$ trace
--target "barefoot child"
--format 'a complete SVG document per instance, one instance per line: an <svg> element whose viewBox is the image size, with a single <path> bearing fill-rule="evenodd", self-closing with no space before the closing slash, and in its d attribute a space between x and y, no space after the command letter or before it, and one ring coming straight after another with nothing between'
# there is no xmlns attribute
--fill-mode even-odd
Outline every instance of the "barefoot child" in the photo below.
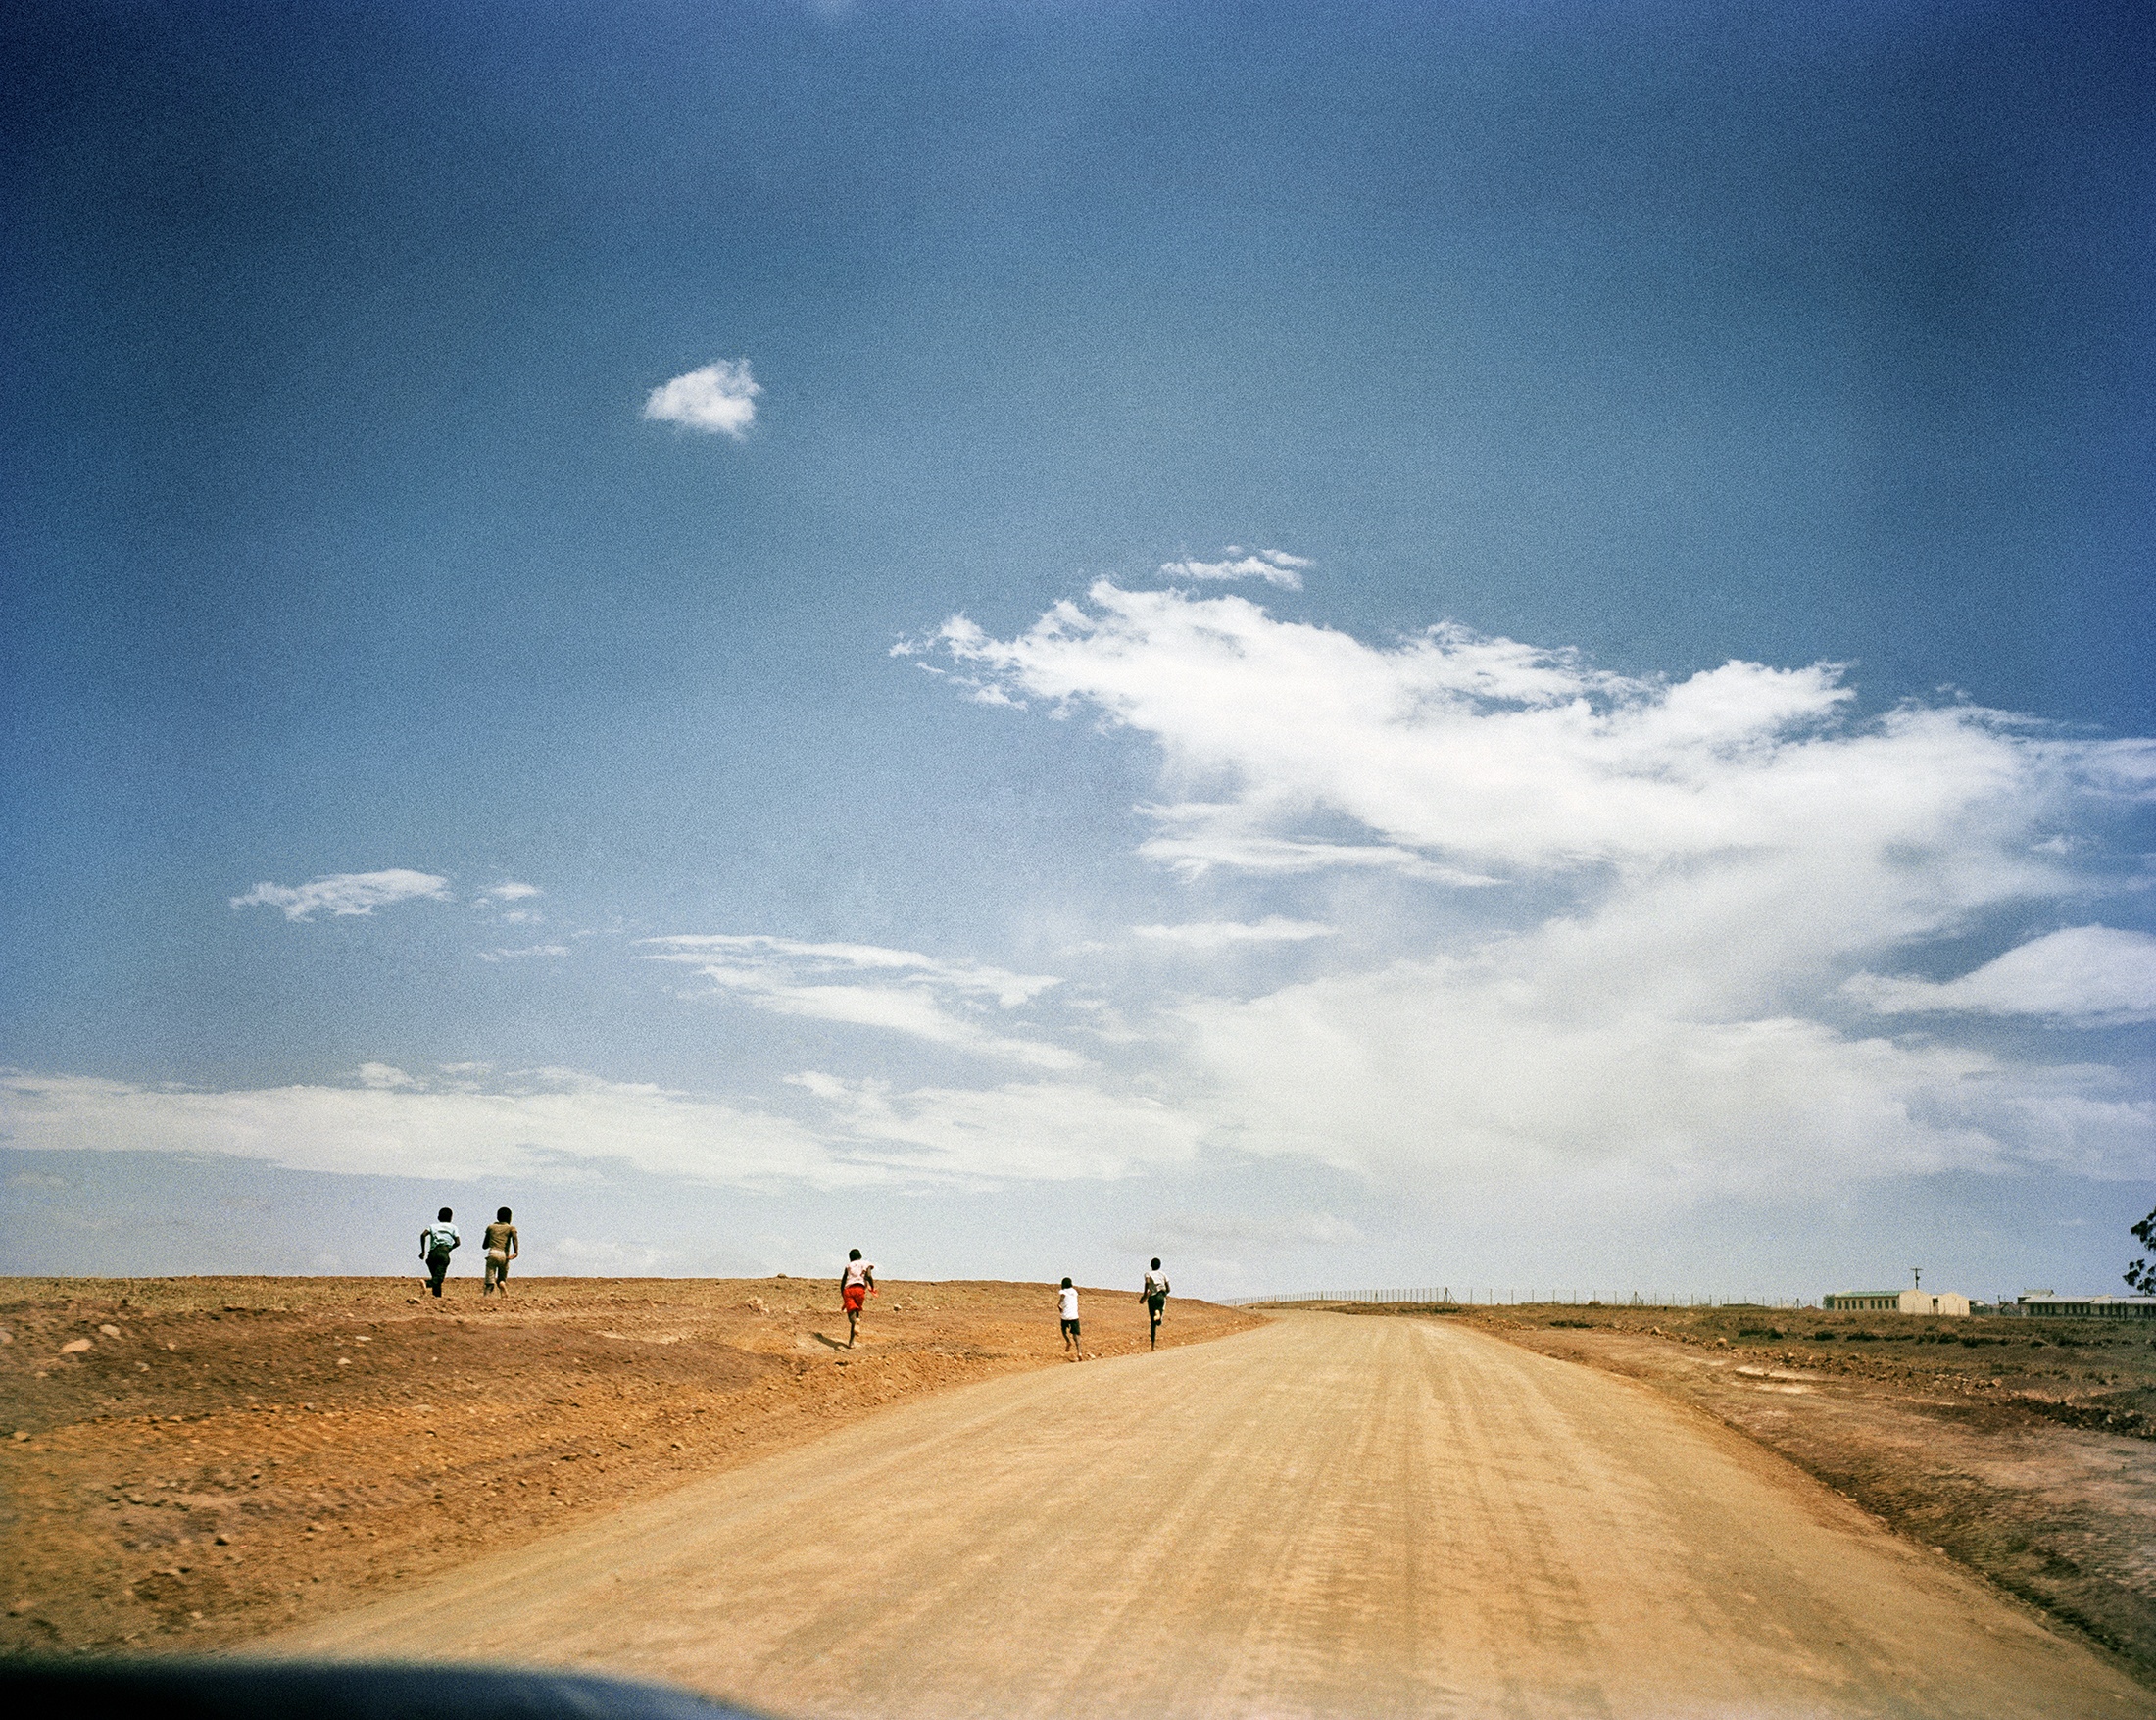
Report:
<svg viewBox="0 0 2156 1720"><path fill-rule="evenodd" d="M1076 1359L1085 1360L1082 1343L1077 1292L1068 1276L1062 1278L1058 1294L1058 1304L1061 1334L1066 1354L1074 1350Z"/></svg>
<svg viewBox="0 0 2156 1720"><path fill-rule="evenodd" d="M498 1288L506 1297L510 1263L518 1253L517 1230L512 1221L512 1210L506 1206L498 1209L497 1220L485 1228L483 1243L485 1261L483 1295L492 1295Z"/></svg>
<svg viewBox="0 0 2156 1720"><path fill-rule="evenodd" d="M874 1288L874 1264L863 1260L861 1251L857 1248L850 1251L848 1262L841 1276L840 1283L843 1303L847 1314L849 1335L846 1348L854 1348L858 1324L866 1297Z"/></svg>

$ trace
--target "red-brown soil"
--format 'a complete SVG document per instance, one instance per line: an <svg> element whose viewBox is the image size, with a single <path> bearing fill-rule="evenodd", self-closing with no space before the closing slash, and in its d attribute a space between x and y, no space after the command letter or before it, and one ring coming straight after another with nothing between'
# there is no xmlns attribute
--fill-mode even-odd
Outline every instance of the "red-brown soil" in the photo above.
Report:
<svg viewBox="0 0 2156 1720"><path fill-rule="evenodd" d="M200 1278L170 1280L0 1280L0 1653L222 1646L328 1612L640 1498L808 1441L902 1399L1062 1359L1051 1287L1004 1283L884 1283L850 1353L832 1283L804 1280L527 1280L493 1302L454 1279L443 1301L414 1297L406 1280ZM1144 1347L1144 1311L1134 1294L1086 1291L1088 1350L1109 1355ZM1260 1323L1250 1315L1178 1298L1162 1333L1164 1346L1198 1342Z"/></svg>

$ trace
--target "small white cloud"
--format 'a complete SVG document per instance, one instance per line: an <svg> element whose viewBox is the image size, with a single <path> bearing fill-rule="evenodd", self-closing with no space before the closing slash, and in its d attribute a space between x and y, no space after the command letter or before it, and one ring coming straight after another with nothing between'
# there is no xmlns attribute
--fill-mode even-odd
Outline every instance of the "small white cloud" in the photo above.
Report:
<svg viewBox="0 0 2156 1720"><path fill-rule="evenodd" d="M540 888L526 883L511 880L506 880L481 893L479 900L487 902L510 902L529 899L544 894Z"/></svg>
<svg viewBox="0 0 2156 1720"><path fill-rule="evenodd" d="M2040 1016L2085 1026L2117 1025L2156 1020L2156 936L2092 925L2058 931L2009 951L1973 971L1943 983L1860 973L1843 989L1881 1013L1955 1012Z"/></svg>
<svg viewBox="0 0 2156 1720"><path fill-rule="evenodd" d="M356 1073L363 1086L378 1091L389 1091L416 1088L418 1084L414 1077L395 1066L380 1062L370 1061L362 1064Z"/></svg>
<svg viewBox="0 0 2156 1720"><path fill-rule="evenodd" d="M1489 888L1501 881L1487 875L1436 863L1410 849L1388 844L1348 844L1321 841L1298 841L1251 833L1236 809L1197 806L1141 808L1171 831L1146 840L1137 852L1196 879L1217 866L1258 874L1297 874L1330 869L1390 872L1459 888Z"/></svg>
<svg viewBox="0 0 2156 1720"><path fill-rule="evenodd" d="M410 900L449 900L447 878L404 868L371 872L323 876L292 888L263 881L245 894L229 899L234 909L261 905L280 909L289 920L308 920L319 909L340 916L370 914L375 908Z"/></svg>
<svg viewBox="0 0 2156 1720"><path fill-rule="evenodd" d="M756 1007L769 1012L895 1032L967 1053L1013 1059L1043 1068L1068 1070L1083 1067L1086 1059L1059 1046L984 1028L979 1021L990 999L1004 1011L1015 1010L1060 982L1055 976L1026 975L971 963L943 960L915 952L861 945L814 943L762 935L710 934L646 939L642 943L661 952L648 958L692 964L707 978Z"/></svg>
<svg viewBox="0 0 2156 1720"><path fill-rule="evenodd" d="M754 421L761 386L754 380L747 358L737 361L720 360L678 376L652 390L645 403L642 416L647 419L677 423L699 431L743 439Z"/></svg>
<svg viewBox="0 0 2156 1720"><path fill-rule="evenodd" d="M1337 928L1322 923L1290 919L1279 915L1271 915L1257 922L1209 921L1134 926L1133 933L1140 938L1202 949L1215 949L1241 944L1298 942L1335 935Z"/></svg>
<svg viewBox="0 0 2156 1720"><path fill-rule="evenodd" d="M654 959L698 963L714 957L730 964L767 966L813 974L886 972L965 993L991 996L1004 1008L1013 1008L1062 982L1055 976L1025 975L976 963L944 960L916 952L868 945L811 942L760 934L688 934L644 939L641 943L669 951Z"/></svg>
<svg viewBox="0 0 2156 1720"><path fill-rule="evenodd" d="M1275 550L1246 552L1232 544L1221 561L1207 562L1187 559L1160 565L1160 572L1166 576L1211 581L1256 578L1289 589L1299 590L1302 586L1301 570L1313 565L1310 560Z"/></svg>
<svg viewBox="0 0 2156 1720"><path fill-rule="evenodd" d="M558 944L543 944L518 948L501 948L480 953L480 958L490 962L498 962L525 958L564 958L569 954L568 947Z"/></svg>

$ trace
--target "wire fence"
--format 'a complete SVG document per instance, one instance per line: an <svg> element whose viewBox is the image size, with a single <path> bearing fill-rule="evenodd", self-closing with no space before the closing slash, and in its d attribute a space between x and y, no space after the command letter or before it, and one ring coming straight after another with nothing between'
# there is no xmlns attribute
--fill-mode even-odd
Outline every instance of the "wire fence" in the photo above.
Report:
<svg viewBox="0 0 2156 1720"><path fill-rule="evenodd" d="M1416 1305L1590 1305L1671 1308L1687 1307L1755 1307L1775 1309L1800 1309L1817 1305L1803 1298L1772 1297L1762 1292L1732 1294L1645 1291L1529 1290L1441 1286L1410 1288L1307 1291L1224 1299L1228 1306L1311 1302L1345 1302Z"/></svg>

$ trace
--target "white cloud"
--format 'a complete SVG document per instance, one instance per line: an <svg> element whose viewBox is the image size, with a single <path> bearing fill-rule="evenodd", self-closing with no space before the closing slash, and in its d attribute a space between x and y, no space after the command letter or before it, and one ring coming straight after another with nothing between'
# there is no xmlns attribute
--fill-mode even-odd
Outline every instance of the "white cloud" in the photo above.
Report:
<svg viewBox="0 0 2156 1720"><path fill-rule="evenodd" d="M762 391L752 375L748 359L733 361L721 360L675 377L651 391L642 411L646 419L677 423L702 432L724 434L738 440L745 437L756 417L756 401Z"/></svg>
<svg viewBox="0 0 2156 1720"><path fill-rule="evenodd" d="M489 951L480 952L480 958L493 963L529 958L551 958L567 957L570 952L566 946L558 944L545 944L514 948L499 948Z"/></svg>
<svg viewBox="0 0 2156 1720"><path fill-rule="evenodd" d="M1243 809L1232 805L1199 803L1142 808L1163 830L1141 845L1139 853L1196 878L1217 867L1252 874L1284 876L1328 871L1389 872L1415 879L1464 888L1487 888L1500 882L1494 877L1435 862L1411 849L1390 844L1294 840L1261 833Z"/></svg>
<svg viewBox="0 0 2156 1720"><path fill-rule="evenodd" d="M543 891L538 887L527 883L511 880L506 880L480 893L479 901L489 903L504 903L525 900L542 895Z"/></svg>
<svg viewBox="0 0 2156 1720"><path fill-rule="evenodd" d="M1274 550L1244 552L1240 546L1230 545L1221 561L1206 562L1188 559L1162 564L1159 570L1166 576L1208 581L1220 581L1255 578L1295 591L1302 588L1301 570L1313 565L1308 559Z"/></svg>
<svg viewBox="0 0 2156 1720"><path fill-rule="evenodd" d="M309 920L315 911L325 909L334 915L366 915L382 907L410 900L449 900L447 878L407 869L390 869L373 872L333 874L292 888L263 881L243 895L229 899L234 909L262 905L280 909L289 920Z"/></svg>
<svg viewBox="0 0 2156 1720"><path fill-rule="evenodd" d="M1139 938L1208 950L1240 945L1304 941L1335 935L1337 928L1320 922L1290 919L1276 914L1255 922L1206 921L1133 926L1132 931Z"/></svg>
<svg viewBox="0 0 2156 1720"><path fill-rule="evenodd" d="M1859 973L1846 983L1848 993L1881 1013L1952 1012L2041 1016L2079 1025L2110 1025L2156 1020L2156 936L2091 925L2058 931L2011 950L1974 970L1944 983Z"/></svg>
<svg viewBox="0 0 2156 1720"><path fill-rule="evenodd" d="M556 1070L522 1071L479 1092L469 1083L439 1089L385 1065L370 1064L361 1087L305 1084L221 1092L143 1085L85 1077L12 1073L0 1078L0 1134L15 1148L198 1153L240 1156L306 1171L447 1178L559 1175L593 1159L620 1161L644 1171L719 1184L795 1178L825 1186L890 1180L886 1172L838 1159L814 1134L787 1118L747 1112L707 1097Z"/></svg>
<svg viewBox="0 0 2156 1720"><path fill-rule="evenodd" d="M1115 1179L1189 1161L1211 1126L1205 1117L1163 1102L1076 1083L1015 1083L989 1089L923 1088L898 1094L880 1080L857 1081L811 1072L788 1078L831 1106L832 1125L863 1143L878 1162L918 1172L980 1181Z"/></svg>
<svg viewBox="0 0 2156 1720"><path fill-rule="evenodd" d="M1944 1169L2046 1165L2096 1175L2145 1175L2156 1156L2156 1111L2122 1072L1926 1040L1850 1035L1844 981L1904 949L2102 888L2103 826L2156 788L2156 745L2073 739L1981 708L1910 706L1859 720L1838 669L1733 663L1675 681L1612 675L1570 654L1444 626L1379 646L1319 626L1279 621L1243 597L1127 591L1104 582L1007 640L956 616L936 641L954 676L1064 712L1085 709L1158 745L1166 792L1142 852L1187 871L1242 872L1275 890L1304 874L1395 874L1394 890L1428 884L1445 935L1397 932L1384 895L1335 894L1326 918L1390 957L1250 999L1200 998L1178 1007L1158 1043L1189 1105L1245 1152L1308 1156L1387 1182L1673 1192L1839 1185ZM2147 999L2142 943L2053 947L1936 991L1867 979L1856 991L1883 1007L2031 1007L2063 1019L2128 1019Z"/></svg>
<svg viewBox="0 0 2156 1720"><path fill-rule="evenodd" d="M2156 778L2156 744L2058 741L1974 707L1905 708L1868 724L1848 720L1849 693L1831 664L1789 670L1735 662L1672 684L1594 671L1575 656L1444 627L1380 648L1314 624L1278 622L1244 598L1132 592L1095 585L1095 611L1060 603L1021 637L999 642L957 616L938 636L955 664L1019 694L1094 709L1160 745L1168 782L1209 789L1148 811L1164 829L1152 848L1166 859L1196 848L1207 863L1275 871L1316 863L1427 865L1455 882L1624 872L1643 878L1671 865L1743 863L1743 856L1918 854L1943 870L1910 890L1948 903L2050 891L2066 875L2061 857L2034 850L2034 834L2094 794L2147 795ZM1364 843L1315 835L1312 826L1344 820L1369 833Z"/></svg>
<svg viewBox="0 0 2156 1720"><path fill-rule="evenodd" d="M762 964L791 973L889 972L912 980L989 997L1007 1009L1021 1005L1062 982L1055 976L1024 975L992 966L935 958L921 953L861 944L811 942L760 934L686 934L644 939L644 945L663 948L667 953L654 958L696 962L712 954L730 961Z"/></svg>
<svg viewBox="0 0 2156 1720"><path fill-rule="evenodd" d="M1024 1006L1060 980L867 945L808 942L755 934L678 935L645 940L655 959L686 963L725 991L765 1011L895 1032L960 1052L1020 1061L1044 1068L1068 1070L1083 1067L1085 1059L1053 1043L983 1027L982 1007L991 1002L1006 1012Z"/></svg>
<svg viewBox="0 0 2156 1720"><path fill-rule="evenodd" d="M305 1171L450 1179L575 1177L599 1161L706 1184L760 1186L788 1181L823 1188L1122 1177L1191 1157L1207 1125L1168 1105L1070 1082L1017 1083L980 1090L930 1088L896 1093L885 1083L808 1074L790 1078L817 1113L808 1121L742 1108L711 1097L551 1067L517 1070L487 1080L485 1064L459 1064L445 1084L386 1064L367 1063L353 1085L304 1084L221 1092L14 1071L0 1073L0 1140L13 1149L201 1154L241 1157Z"/></svg>
<svg viewBox="0 0 2156 1720"><path fill-rule="evenodd" d="M797 1178L827 1185L1128 1177L1209 1155L1316 1161L1435 1213L1463 1193L1487 1210L1665 1211L1704 1195L1831 1197L1880 1178L2028 1168L2144 1178L2156 1163L2156 1106L2131 1071L2058 1057L2029 1022L2102 1026L2156 1017L2156 938L2091 924L2033 941L1956 979L1898 978L1940 937L1988 937L2146 877L2114 829L2156 789L2156 746L2072 737L1971 706L1910 706L1863 718L1836 667L1733 663L1676 680L1609 674L1572 654L1443 627L1381 643L1273 617L1244 596L1100 587L1008 640L956 617L926 646L963 691L1095 717L1159 751L1160 778L1140 852L1204 883L1215 916L1128 928L1138 942L1188 954L1297 944L1299 981L1252 995L1203 985L1205 962L1145 963L1125 994L1068 999L1057 977L880 946L727 933L644 940L642 956L693 970L704 994L781 1016L868 1028L867 1058L932 1047L1004 1063L976 1086L897 1081L880 1065L798 1076L771 1113L572 1070L363 1068L340 1083L222 1094L25 1075L0 1083L0 1106L20 1145L167 1147L401 1174L566 1169L592 1155L710 1181ZM1351 1245L1316 1216L1263 1233L1237 1217L1171 1219L1190 1248ZM382 901L327 881L245 899L291 912L364 911ZM1079 951L1131 915L1069 925L1053 915L1047 944Z"/></svg>

